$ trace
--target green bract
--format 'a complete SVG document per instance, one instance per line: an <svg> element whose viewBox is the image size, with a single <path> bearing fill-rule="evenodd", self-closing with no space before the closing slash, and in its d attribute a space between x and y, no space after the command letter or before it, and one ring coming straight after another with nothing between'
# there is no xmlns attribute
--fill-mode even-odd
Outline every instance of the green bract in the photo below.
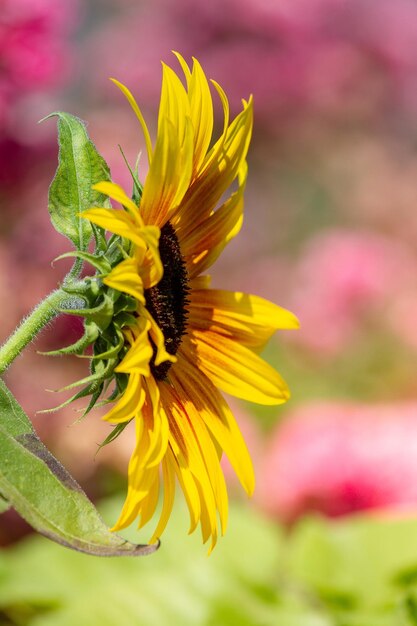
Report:
<svg viewBox="0 0 417 626"><path fill-rule="evenodd" d="M125 386L124 374L114 374L114 369L124 354L123 329L133 321L132 313L136 307L134 299L103 285L102 278L126 255L127 245L120 237L105 238L104 231L81 217L82 212L94 204L109 205L108 198L93 190L93 185L104 180L110 180L109 168L88 137L83 122L69 114L60 112L52 114L58 116L59 144L59 165L49 191L48 207L54 227L74 244L76 250L63 255L75 258L74 266L59 288L43 300L21 324L0 349L0 373L4 372L21 352L54 317L62 312L84 317L84 336L74 344L51 353L82 355L86 348L92 346L90 375L66 388L84 385L83 389L65 403L91 394L88 412L113 378L117 382L111 398L116 398ZM110 532L93 505L72 477L43 445L36 435L29 419L2 380L0 378L0 513L12 506L35 529L49 538L68 547L91 554L110 556L150 554L158 546L134 545ZM80 274L85 261L95 268L96 275L80 279ZM121 429L115 428L106 441L115 437ZM89 252L93 235L95 240L95 252ZM135 181L135 188L138 193L140 188Z"/></svg>
<svg viewBox="0 0 417 626"><path fill-rule="evenodd" d="M46 353L51 356L58 356L66 354L73 354L90 359L90 375L65 387L62 391L85 385L82 389L55 409L59 409L79 398L91 396L90 402L85 411L84 415L88 413L113 379L115 380L115 388L106 402L115 400L123 392L127 382L125 374L115 373L114 369L123 358L127 350L122 330L135 323L134 313L137 305L135 299L105 285L101 279L111 270L113 265L117 265L123 257L123 239L113 236L106 245L106 251L100 250L95 254L76 252L64 254L60 258L71 256L90 263L98 270L94 277L67 280L62 288L74 302L83 302L82 308L62 308L60 312L84 317L84 335L76 342L68 346ZM107 442L114 439L115 434L123 430L119 428L114 430ZM91 355L84 355L85 350L92 346Z"/></svg>

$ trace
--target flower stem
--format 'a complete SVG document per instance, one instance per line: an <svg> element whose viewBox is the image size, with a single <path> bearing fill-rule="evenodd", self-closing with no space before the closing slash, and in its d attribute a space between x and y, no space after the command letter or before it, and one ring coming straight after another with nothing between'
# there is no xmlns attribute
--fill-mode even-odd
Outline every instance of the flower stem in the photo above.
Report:
<svg viewBox="0 0 417 626"><path fill-rule="evenodd" d="M59 314L59 309L63 307L64 302L68 302L68 294L61 289L57 289L50 294L39 304L35 308L21 323L0 348L0 375L4 373L5 371L13 361L23 350L52 319Z"/></svg>

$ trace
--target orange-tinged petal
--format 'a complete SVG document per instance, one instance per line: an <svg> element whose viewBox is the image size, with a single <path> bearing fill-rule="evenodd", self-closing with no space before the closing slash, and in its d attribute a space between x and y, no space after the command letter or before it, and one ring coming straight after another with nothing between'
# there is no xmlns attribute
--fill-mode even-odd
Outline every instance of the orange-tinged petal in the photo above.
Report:
<svg viewBox="0 0 417 626"><path fill-rule="evenodd" d="M243 202L243 196L245 184L245 179L238 190L231 195L221 206L204 220L196 225L192 230L189 229L181 234L181 249L184 256L187 260L187 264L191 266L193 256L199 255L203 251L210 252L211 249L223 243L223 247L231 239L231 235L237 235L237 226L242 224Z"/></svg>
<svg viewBox="0 0 417 626"><path fill-rule="evenodd" d="M215 262L231 239L237 235L241 228L243 221L243 196L246 179L247 166L245 162L241 168L242 175L239 189L235 192L217 209L203 221L198 224L191 232L185 227L181 236L181 244L190 279L190 281L206 270Z"/></svg>

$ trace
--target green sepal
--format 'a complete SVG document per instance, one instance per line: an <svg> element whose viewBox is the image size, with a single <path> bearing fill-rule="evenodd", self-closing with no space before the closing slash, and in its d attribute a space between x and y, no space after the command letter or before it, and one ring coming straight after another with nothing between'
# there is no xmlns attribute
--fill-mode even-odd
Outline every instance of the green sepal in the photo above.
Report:
<svg viewBox="0 0 417 626"><path fill-rule="evenodd" d="M127 386L128 378L127 374L123 373L114 373L114 377L116 384L113 390L110 395L106 398L97 403L97 407L101 407L105 406L110 403L117 401L123 394ZM108 378L103 384L104 392L112 381Z"/></svg>
<svg viewBox="0 0 417 626"><path fill-rule="evenodd" d="M119 326L134 326L137 322L137 320L134 315L131 314L126 312L122 312L118 314L117 318L117 322Z"/></svg>
<svg viewBox="0 0 417 626"><path fill-rule="evenodd" d="M96 298L100 293L100 288L99 281L94 277L86 277L83 279L77 279L75 280L66 278L61 288L72 297L76 296L84 300L84 307L88 305L89 300L93 297Z"/></svg>
<svg viewBox="0 0 417 626"><path fill-rule="evenodd" d="M54 391L60 392L69 390L84 384L88 384L105 379L113 373L114 368L117 364L117 359L111 359L105 365L102 361L98 361L96 365L96 369L98 370L86 377Z"/></svg>
<svg viewBox="0 0 417 626"><path fill-rule="evenodd" d="M105 230L95 224L91 223L92 230L95 241L95 248L96 252L102 253L106 252L108 245L107 240L105 234Z"/></svg>
<svg viewBox="0 0 417 626"><path fill-rule="evenodd" d="M125 294L121 294L123 295L115 302L114 307L114 315L116 316L122 312L135 312L137 309L137 301L131 296Z"/></svg>
<svg viewBox="0 0 417 626"><path fill-rule="evenodd" d="M54 407L47 409L40 410L36 413L43 414L53 413L64 408L73 402L77 400L85 397L95 392L96 387L93 382L60 404ZM48 390L54 393L57 390Z"/></svg>
<svg viewBox="0 0 417 626"><path fill-rule="evenodd" d="M98 443L98 448L97 452L99 452L102 448L115 440L124 430L127 426L132 420L133 418L125 422L121 423L114 426L114 427L107 437L99 444Z"/></svg>
<svg viewBox="0 0 417 626"><path fill-rule="evenodd" d="M121 153L127 167L132 177L133 182L132 199L135 203L139 206L143 193L143 186L140 181L137 172L138 170L140 154L138 157L135 164L134 170L130 165L125 155L123 150L119 144L119 149Z"/></svg>
<svg viewBox="0 0 417 626"><path fill-rule="evenodd" d="M117 344L113 346L104 352L103 352L86 357L94 360L114 359L118 355L124 344L124 337L120 330L116 328L117 336L119 340Z"/></svg>
<svg viewBox="0 0 417 626"><path fill-rule="evenodd" d="M107 196L93 189L93 185L102 181L111 181L109 167L98 152L88 136L84 123L80 119L65 112L55 112L43 119L58 117L58 142L59 146L58 167L56 173L49 190L48 207L52 223L58 232L70 239L77 250L86 251L93 234L92 224L81 216L82 212L94 205L109 207L110 203Z"/></svg>
<svg viewBox="0 0 417 626"><path fill-rule="evenodd" d="M84 329L84 335L78 340L74 343L68 346L56 350L45 352L38 352L38 354L46 356L57 356L68 355L72 354L80 356L83 351L89 346L98 338L99 334L99 330L96 324L87 322L86 321Z"/></svg>
<svg viewBox="0 0 417 626"><path fill-rule="evenodd" d="M56 261L66 258L74 257L82 260L87 262L104 275L108 274L111 270L111 265L103 255L98 256L86 252L78 251L72 251L60 255L53 260Z"/></svg>
<svg viewBox="0 0 417 626"><path fill-rule="evenodd" d="M63 407L80 398L88 395L92 396L84 414L88 413L96 404L112 380L116 380L117 389L126 386L125 381L117 382L121 376L114 371L125 355L128 349L123 330L137 323L137 302L134 297L109 287L97 276L81 279L70 277L62 288L70 295L71 308L59 308L60 312L75 315L84 318L84 335L73 344L45 353L52 356L71 354L90 361L90 374L56 391L67 391L80 386L84 388L58 406L43 412L51 412ZM85 252L72 252L63 256L78 256L87 261L93 261L99 271L106 268L100 264L108 258L108 253L91 255ZM111 244L117 247L117 253L120 258L120 237ZM89 347L93 347L92 353L85 353ZM114 399L119 396L121 392L117 390ZM114 398L103 401L107 403Z"/></svg>
<svg viewBox="0 0 417 626"><path fill-rule="evenodd" d="M108 327L112 320L113 316L113 301L107 294L103 294L103 299L96 307L72 310L68 309L60 309L60 312L84 317L88 320L94 321L94 322L102 332Z"/></svg>
<svg viewBox="0 0 417 626"><path fill-rule="evenodd" d="M101 383L97 389L93 392L91 394L90 402L84 410L82 416L81 415L82 418L86 417L89 412L94 408L100 396L103 391L104 385L104 383Z"/></svg>

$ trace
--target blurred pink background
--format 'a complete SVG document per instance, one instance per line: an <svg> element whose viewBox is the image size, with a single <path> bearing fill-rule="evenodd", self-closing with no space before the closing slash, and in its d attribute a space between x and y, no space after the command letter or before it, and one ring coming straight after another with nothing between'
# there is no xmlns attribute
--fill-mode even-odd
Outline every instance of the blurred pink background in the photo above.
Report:
<svg viewBox="0 0 417 626"><path fill-rule="evenodd" d="M37 121L55 110L65 110L86 120L92 139L110 165L114 181L127 185L129 179L117 144L133 163L145 144L132 113L108 78L113 76L126 83L138 99L152 128L156 123L161 74L160 60L179 68L171 50L199 58L208 75L224 87L236 113L241 98L254 93L255 127L251 152L245 223L240 236L228 247L213 273L216 286L257 293L293 310L301 320L301 331L276 335L265 355L287 379L294 395L289 404L274 410L234 404L258 470L259 495L254 502L279 519L292 521L311 509L335 516L373 507L417 506L417 378L417 249L417 4L412 0L275 0L214 0L209 3L198 0L87 0L0 0L0 294L2 305L1 340L29 310L63 278L66 265L50 261L70 246L49 224L46 195L57 164L56 128L53 119L38 125ZM94 497L110 491L125 472L131 444L128 432L115 443L111 455L105 450L94 459L96 446L108 432L95 413L79 425L73 408L46 415L35 412L61 403L63 397L43 390L65 386L84 371L85 363L67 357L57 361L35 353L71 342L81 331L76 319L60 319L12 366L6 378L45 441Z"/></svg>

